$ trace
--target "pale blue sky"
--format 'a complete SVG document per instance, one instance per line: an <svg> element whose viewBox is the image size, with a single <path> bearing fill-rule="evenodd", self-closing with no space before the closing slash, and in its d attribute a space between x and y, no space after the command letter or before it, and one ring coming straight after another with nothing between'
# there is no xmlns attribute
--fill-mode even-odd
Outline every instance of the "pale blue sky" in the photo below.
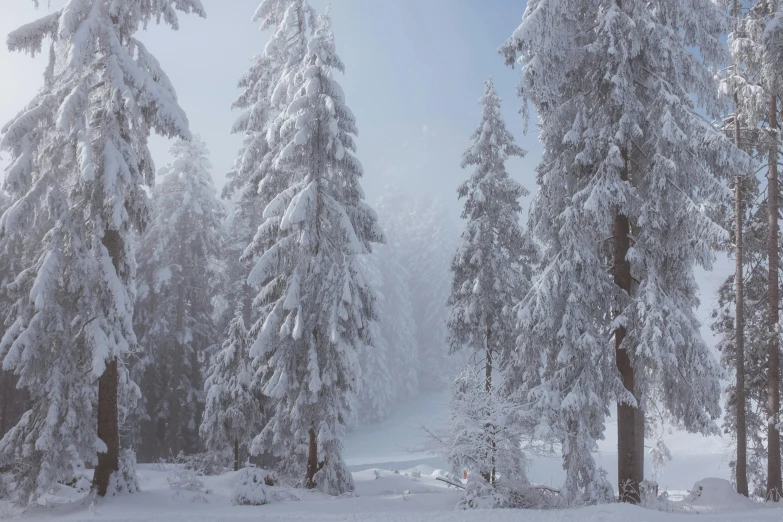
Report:
<svg viewBox="0 0 783 522"><path fill-rule="evenodd" d="M534 168L541 156L534 120L525 137L516 92L519 71L505 66L497 49L521 22L525 4L524 0L333 0L332 16L338 52L346 65L346 75L338 77L346 93L347 102L357 117L359 156L365 167L364 185L369 203L375 202L386 184L397 182L407 191L427 193L442 197L457 218L459 210L455 189L467 174L458 165L480 116L477 100L483 92L483 81L491 74L504 101L504 111L508 127L523 147L530 151L526 158L509 162L509 171L531 191L535 190ZM201 134L211 150L216 185L221 186L233 162L240 139L228 133L236 115L229 108L237 93L236 82L249 65L251 56L262 50L266 38L250 20L260 0L202 0L208 14L206 21L192 16L181 16L181 30L175 33L166 27L154 27L139 35L167 71L190 118L192 130ZM22 108L40 85L45 62L9 52L0 45L0 126ZM36 14L31 2L3 0L0 35L49 12L45 0ZM715 343L706 325L718 283L732 271L723 257L713 273L697 275L703 289L702 332L710 344ZM151 143L158 168L168 160L167 141L157 138ZM327 0L313 0L313 4L322 12ZM63 0L51 0L52 8L61 5Z"/></svg>
<svg viewBox="0 0 783 522"><path fill-rule="evenodd" d="M459 167L460 157L481 114L476 102L483 91L483 81L491 74L503 99L508 126L530 154L526 159L510 163L511 172L532 191L534 183L533 171L539 155L534 131L524 137L515 90L519 71L506 67L496 50L520 23L525 3L519 0L333 0L332 16L338 52L346 65L346 74L338 78L346 92L347 102L357 117L359 156L366 170L364 185L370 203L376 200L385 184L397 182L410 191L421 190L442 197L457 214L456 187L466 174ZM216 185L222 185L235 156L240 139L228 133L236 113L229 108L238 91L235 85L255 54L262 50L266 38L250 20L260 0L202 0L208 14L207 20L182 15L180 32L156 26L139 36L161 62L174 85L194 131L202 135L211 150ZM12 54L0 49L0 71L20 82L0 95L0 120L5 122L29 100L31 92L40 84L43 62ZM3 35L49 10L44 3L37 14L30 3L17 2L15 7L4 6L0 29ZM153 139L153 152L158 168L168 159L166 141ZM313 0L313 4L322 12L326 0ZM52 7L60 6L62 0L52 0Z"/></svg>

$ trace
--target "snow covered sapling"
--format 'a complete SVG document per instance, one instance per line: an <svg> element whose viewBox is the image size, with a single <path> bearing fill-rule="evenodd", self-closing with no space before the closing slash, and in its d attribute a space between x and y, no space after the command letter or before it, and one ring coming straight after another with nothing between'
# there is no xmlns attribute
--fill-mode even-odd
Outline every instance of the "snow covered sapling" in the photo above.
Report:
<svg viewBox="0 0 783 522"><path fill-rule="evenodd" d="M522 450L523 436L530 433L526 430L529 425L525 410L520 405L517 397L498 392L507 387L502 372L495 370L497 389L488 388L484 367L468 366L455 380L452 386L448 428L439 434L430 433L438 439L440 452L451 463L454 473L460 476L465 469L469 472L469 486L466 490L465 507L510 507L508 495L521 492L529 486L526 475L527 459Z"/></svg>
<svg viewBox="0 0 783 522"><path fill-rule="evenodd" d="M248 445L250 440L260 431L263 414L263 405L259 392L253 386L254 371L251 364L249 334L245 327L241 311L237 312L230 325L229 334L221 351L215 356L207 375L205 386L206 402L200 433L208 449L214 452L231 447L234 457L234 471L240 468L240 448Z"/></svg>
<svg viewBox="0 0 783 522"><path fill-rule="evenodd" d="M123 365L128 353L136 341L132 325L135 265L131 235L142 230L148 215L148 200L141 185L153 185L154 167L146 142L152 130L169 137L189 137L187 119L161 66L133 34L154 19L178 28L177 11L205 14L199 0L161 0L154 2L108 2L101 0L67 0L62 8L9 34L8 49L39 53L45 39L52 39L43 87L13 120L3 127L0 147L11 154L4 185L13 202L0 221L1 254L10 255L11 246L18 237L28 245L24 269L17 272L10 287L15 299L9 327L0 344L4 370L13 370L32 396L32 406L0 443L3 459L22 454L29 464L18 482L30 502L45 492L53 482L64 476L84 476L84 463L97 461L93 483L99 495L105 495L113 473L120 471L119 401L135 397Z"/></svg>
<svg viewBox="0 0 783 522"><path fill-rule="evenodd" d="M463 156L462 166L475 168L470 178L459 187L458 195L466 201L461 217L467 221L462 236L462 241L451 263L452 281L449 300L448 339L452 353L469 351L473 364L480 364L484 377L484 393L490 396L507 392L493 386L493 375L502 369L494 363L508 356L517 334L512 310L530 286L530 270L525 238L519 224L520 205L519 198L526 194L526 190L507 173L504 162L511 156L523 157L526 153L515 144L512 136L507 130L501 114L501 102L490 79L486 83L485 95L481 98L482 118L478 128L472 135L473 143ZM497 458L496 426L489 419L492 413L476 412L474 430L485 431L487 452L480 452L480 462L472 468L481 474L489 484L494 485L496 478L495 462ZM469 384L456 400L464 400L464 393L476 393Z"/></svg>
<svg viewBox="0 0 783 522"><path fill-rule="evenodd" d="M730 204L724 180L750 168L748 157L695 110L697 101L712 115L720 108L711 66L725 63L728 57L720 38L728 29L729 19L714 3L702 0L653 1L579 0L561 2L529 1L522 23L501 50L510 65L517 61L524 65L519 93L533 104L539 116L544 157L538 169L539 192L531 208L531 231L542 250L542 273L520 309L519 367L526 371L526 387L541 420L539 432L560 434L568 479L562 491L568 500L593 499L602 488L591 452L602 435L609 402L617 402L620 499L637 503L643 475L644 405L653 400L689 430L712 434L719 411L719 367L701 337L694 310L698 303L694 267L710 267L716 245L725 240L725 231L708 217L702 207Z"/></svg>
<svg viewBox="0 0 783 522"><path fill-rule="evenodd" d="M362 200L361 165L353 154L356 129L353 115L345 104L343 93L332 72L344 68L335 51L333 34L327 17L320 17L315 35L307 43L307 51L299 67L281 78L274 91L294 93L290 103L278 113L268 133L270 162L281 175L276 180L262 182L260 190L279 188L264 212L265 220L245 255L258 257L247 282L262 289L255 300L262 318L253 330L257 337L250 353L257 360L258 376L263 393L275 401L271 416L251 447L256 453L268 448L285 459L283 472L292 475L306 461L304 486L336 495L353 489L353 481L340 455L345 423L351 415L361 380L357 353L372 343L368 333L376 315L373 293L362 277L357 257L370 251L370 243L384 241L375 213ZM286 11L286 22L301 31L306 30L304 1L296 1Z"/></svg>

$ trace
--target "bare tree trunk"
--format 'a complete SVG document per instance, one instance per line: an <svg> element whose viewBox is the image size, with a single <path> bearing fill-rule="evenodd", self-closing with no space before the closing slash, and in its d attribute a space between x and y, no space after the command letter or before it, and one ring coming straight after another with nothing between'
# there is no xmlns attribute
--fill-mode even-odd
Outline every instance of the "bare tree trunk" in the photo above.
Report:
<svg viewBox="0 0 783 522"><path fill-rule="evenodd" d="M8 409L9 397L11 393L11 385L12 373L0 370L0 380L2 380L2 405L0 411L0 439L7 432L8 422Z"/></svg>
<svg viewBox="0 0 783 522"><path fill-rule="evenodd" d="M491 346L491 330L490 323L491 319L487 318L486 335L485 379L485 390L489 395L492 391L492 381L493 359L493 354ZM495 464L496 444L493 433L494 427L491 422L487 422L486 428L488 431L488 440L490 448L490 470L484 476L485 481L494 486L496 473ZM490 411L486 413L490 416Z"/></svg>
<svg viewBox="0 0 783 522"><path fill-rule="evenodd" d="M313 489L317 486L314 480L315 473L320 469L317 456L317 440L314 428L310 428L309 433L309 444L308 453L307 470L305 483L305 487L309 489Z"/></svg>
<svg viewBox="0 0 783 522"><path fill-rule="evenodd" d="M640 408L623 402L618 402L617 409L618 437L618 484L620 501L635 503L640 502L640 487L643 480L644 446L644 419ZM614 223L614 283L630 296L632 283L631 268L627 256L630 246L630 222L628 217L616 211ZM625 326L620 326L615 332L616 364L626 390L637 397L634 372L627 349L620 347L627 333ZM622 172L621 179L625 181L629 180L627 151L623 151L626 166Z"/></svg>
<svg viewBox="0 0 783 522"><path fill-rule="evenodd" d="M777 332L779 320L779 284L778 269L779 261L778 228L778 178L777 167L778 133L776 89L771 90L769 106L769 120L771 141L768 162L769 233L768 248L769 261L768 290L768 328L770 338L768 348L768 467L767 500L779 501L783 489L781 482L780 432L777 427L778 415L780 408L780 364Z"/></svg>
<svg viewBox="0 0 783 522"><path fill-rule="evenodd" d="M746 414L744 330L744 292L743 269L744 258L743 229L742 175L736 175L735 180L735 298L736 303L735 314L735 351L736 387L734 400L736 413L736 426L737 452L735 469L737 492L745 496L749 496L747 473L747 437ZM734 138L736 147L741 148L741 135L739 115L739 101L736 91L734 97L735 112L734 125ZM734 0L735 10L737 10L737 0Z"/></svg>
<svg viewBox="0 0 783 522"><path fill-rule="evenodd" d="M107 448L106 453L98 452L98 463L94 472L93 486L99 496L105 496L112 472L119 471L118 383L118 359L114 357L106 361L106 367L98 382L97 437L103 441ZM119 265L123 248L123 241L120 232L116 230L106 230L102 242L107 249L115 269L119 273Z"/></svg>
<svg viewBox="0 0 783 522"><path fill-rule="evenodd" d="M185 347L180 341L184 324L185 302L184 288L187 283L184 279L180 279L177 290L177 297L175 326L177 334L174 341L174 349L177 356L173 359L178 367L173 369L174 377L173 385L166 391L169 395L169 415L168 430L169 452L176 457L182 449L182 404L176 392L186 378L185 369L182 364L186 360ZM181 267L182 262L180 257Z"/></svg>
<svg viewBox="0 0 783 522"><path fill-rule="evenodd" d="M234 471L238 471L240 466L239 451L239 443L238 439L234 439Z"/></svg>

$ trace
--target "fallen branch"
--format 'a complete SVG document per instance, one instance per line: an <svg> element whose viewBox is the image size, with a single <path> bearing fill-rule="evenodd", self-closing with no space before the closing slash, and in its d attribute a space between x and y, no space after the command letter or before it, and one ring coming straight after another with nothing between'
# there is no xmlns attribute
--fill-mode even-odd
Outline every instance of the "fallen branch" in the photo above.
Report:
<svg viewBox="0 0 783 522"><path fill-rule="evenodd" d="M443 477L436 477L436 480L442 481L448 484L463 490L466 489L464 485L460 483L457 483Z"/></svg>

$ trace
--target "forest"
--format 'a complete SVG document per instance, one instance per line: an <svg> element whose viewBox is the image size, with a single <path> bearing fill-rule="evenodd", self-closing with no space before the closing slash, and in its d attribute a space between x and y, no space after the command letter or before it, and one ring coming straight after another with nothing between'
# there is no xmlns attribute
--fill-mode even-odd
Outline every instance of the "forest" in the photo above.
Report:
<svg viewBox="0 0 783 522"><path fill-rule="evenodd" d="M51 515L64 520L103 513L108 519L180 520L136 511L132 498L149 494L157 510L171 501L263 507L247 516L264 516L268 504L307 504L297 520L370 520L393 492L425 520L443 503L468 515L476 509L501 509L508 520L554 520L569 508L599 520L623 520L651 511L664 517L736 510L748 521L775 517L783 492L781 440L780 125L783 85L783 5L773 0L519 0L515 31L496 35L494 60L515 72L517 100L500 100L503 79L488 77L469 108L474 128L444 198L363 168L360 126L341 83L351 74L339 56L332 4L315 0L259 0L251 21L260 30L233 98L222 100L236 118L229 132L242 143L220 187L207 142L191 125L171 78L142 40L152 26L177 34L181 18L206 18L201 30L209 37L208 12L200 0L64 0L48 5L32 0L40 15L6 35L7 50L43 60L42 84L0 129L0 153L4 161L0 209L0 518L42 516L63 504L83 506ZM449 470L356 469L344 459L348 435L368 426L383 426L413 400L442 393L444 424L421 424L422 450L448 464ZM652 474L673 459L666 436L682 432L722 438L728 450L725 478L704 478L680 499ZM546 485L529 471L538 458L556 459L563 479ZM698 279L721 259L731 262L715 296ZM598 446L615 426L617 468L605 470ZM539 146L532 161L510 128L519 122ZM169 148L167 160L157 169L150 141L163 137ZM188 520L222 520L234 511L183 512ZM526 187L514 169L523 164L535 176ZM379 198L368 198L365 184L384 185ZM504 104L519 110L508 124ZM347 507L321 509L330 498ZM696 313L707 302L709 324ZM16 71L1 69L5 83Z"/></svg>

